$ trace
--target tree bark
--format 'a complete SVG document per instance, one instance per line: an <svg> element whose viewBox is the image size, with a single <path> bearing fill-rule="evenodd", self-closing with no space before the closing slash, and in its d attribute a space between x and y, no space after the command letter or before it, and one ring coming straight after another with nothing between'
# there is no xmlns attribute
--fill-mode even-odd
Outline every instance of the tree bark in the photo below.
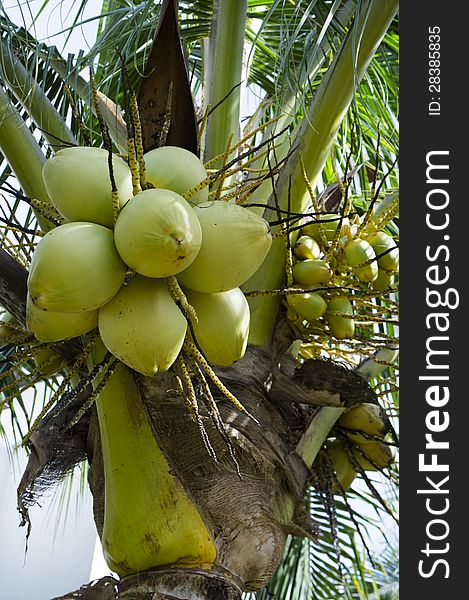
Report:
<svg viewBox="0 0 469 600"><path fill-rule="evenodd" d="M232 366L218 369L218 376L250 413L257 419L258 423L232 406L216 388L212 391L226 427L226 432L235 450L240 475L236 470L225 443L201 405L204 425L219 462L213 461L208 455L199 431L178 393L171 373L164 373L152 378L135 375L155 437L171 468L171 473L177 477L201 514L215 542L217 553L215 565L209 570L194 570L169 566L122 578L119 599L141 598L145 600L202 600L239 599L242 592L259 590L267 584L280 562L288 534L315 537L318 529L304 509L304 495L310 474L309 470L294 450L310 421L320 409L315 403L324 404L327 397L335 407L356 403L360 397L373 395L365 382L352 381L360 387L343 385L350 373L324 361L309 361L297 370L289 380L302 389L300 402L292 402L292 392L286 379L272 387L273 373L277 368L273 353L251 346L242 360ZM94 512L98 531L102 534L104 515L104 478L97 422L93 416L88 439L91 466L89 483L94 497ZM345 391L344 398L340 393L341 387Z"/></svg>
<svg viewBox="0 0 469 600"><path fill-rule="evenodd" d="M228 580L225 574L214 572L205 572L187 569L173 569L167 568L125 577L119 583L119 600L168 600L240 600L242 591L236 583Z"/></svg>

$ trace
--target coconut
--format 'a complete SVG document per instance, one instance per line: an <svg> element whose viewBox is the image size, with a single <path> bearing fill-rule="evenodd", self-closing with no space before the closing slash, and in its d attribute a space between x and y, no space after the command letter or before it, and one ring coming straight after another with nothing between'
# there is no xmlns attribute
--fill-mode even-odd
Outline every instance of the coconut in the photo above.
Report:
<svg viewBox="0 0 469 600"><path fill-rule="evenodd" d="M11 326L15 321L14 317L9 312L5 311L1 316L0 323L0 340L4 338L8 338L14 331L13 327Z"/></svg>
<svg viewBox="0 0 469 600"><path fill-rule="evenodd" d="M320 247L316 240L308 236L301 236L297 241L293 247L293 252L296 257L301 260L308 259L318 259L321 253Z"/></svg>
<svg viewBox="0 0 469 600"><path fill-rule="evenodd" d="M312 285L326 282L330 279L333 273L327 262L323 260L309 259L302 261L298 261L293 267L293 278L296 283L304 285Z"/></svg>
<svg viewBox="0 0 469 600"><path fill-rule="evenodd" d="M386 468L390 466L394 460L394 451L385 441L377 440L364 440L357 444L357 448L353 452L355 459L362 469L371 471Z"/></svg>
<svg viewBox="0 0 469 600"><path fill-rule="evenodd" d="M44 164L42 175L45 186L52 202L67 221L89 221L113 228L114 218L111 191L111 184L108 163L108 152L104 149L88 147L73 147L60 150ZM112 158L113 174L118 193L119 204L121 208L132 196L132 179L130 169L123 159L113 154Z"/></svg>
<svg viewBox="0 0 469 600"><path fill-rule="evenodd" d="M371 287L375 290L379 292L383 292L390 289L394 282L394 276L390 273L382 268L378 268L378 275L376 279L371 283Z"/></svg>
<svg viewBox="0 0 469 600"><path fill-rule="evenodd" d="M369 242L360 238L356 238L347 243L344 248L345 260L353 269L354 273L361 282L373 282L378 276L378 266L375 252Z"/></svg>
<svg viewBox="0 0 469 600"><path fill-rule="evenodd" d="M28 279L28 290L32 300L37 308L57 312L77 312L97 309L111 299L121 286L124 280L127 268L119 256L114 243L113 231L101 225L84 222L77 222L62 225L48 232L40 241L34 253Z"/></svg>
<svg viewBox="0 0 469 600"><path fill-rule="evenodd" d="M46 346L32 351L32 355L37 369L41 375L49 376L58 372L63 367L65 362L63 357L59 355L56 351Z"/></svg>
<svg viewBox="0 0 469 600"><path fill-rule="evenodd" d="M111 353L131 368L145 375L153 375L161 371L166 371L173 363L177 357L184 341L187 323L183 315L174 302L165 283L161 280L135 275L129 285L122 288L111 301L100 309L98 321L100 334L104 344Z"/></svg>
<svg viewBox="0 0 469 600"><path fill-rule="evenodd" d="M267 221L248 210L238 205L220 201L213 201L194 207L202 229L202 243L199 253L190 266L179 274L178 278L182 285L190 289L206 293L213 293L225 291L239 287L256 272L266 257L271 245L272 239Z"/></svg>
<svg viewBox="0 0 469 600"><path fill-rule="evenodd" d="M42 310L36 307L28 294L26 306L26 318L27 328L33 333L37 340L44 342L54 342L83 335L96 328L98 321L98 310L85 311L72 313L58 312Z"/></svg>
<svg viewBox="0 0 469 600"><path fill-rule="evenodd" d="M0 342L3 341L9 342L14 340L15 338L19 338L24 336L24 332L18 322L12 314L6 311L1 315L0 322Z"/></svg>
<svg viewBox="0 0 469 600"><path fill-rule="evenodd" d="M249 330L250 318L249 305L243 293L238 287L225 292L208 294L188 290L184 290L188 300L195 310L198 320L193 326L197 341L209 360L215 364L225 366L230 365L244 356L247 345Z"/></svg>
<svg viewBox="0 0 469 600"><path fill-rule="evenodd" d="M335 337L340 339L353 338L355 330L355 326L353 318L353 309L352 305L348 299L344 297L339 296L333 298L329 301L326 316L331 332ZM340 313L347 316L343 316L333 313Z"/></svg>
<svg viewBox="0 0 469 600"><path fill-rule="evenodd" d="M189 266L199 251L202 241L201 227L193 209L179 194L165 189L148 189L136 195L122 210L116 222L114 235L117 249L121 257L127 265L140 274L150 277L166 277L178 273Z"/></svg>
<svg viewBox="0 0 469 600"><path fill-rule="evenodd" d="M191 190L201 182L207 178L207 173L203 164L197 156L183 148L172 146L164 146L152 150L144 154L145 167L146 173L146 180L156 188L160 188L167 189L182 195ZM201 204L208 200L209 189L207 185L190 198L190 202L194 204Z"/></svg>
<svg viewBox="0 0 469 600"><path fill-rule="evenodd" d="M396 246L396 244L392 237L382 231L378 231L367 236L366 240L373 248L378 258L377 260L379 267L388 271L397 271L399 267L399 250Z"/></svg>
<svg viewBox="0 0 469 600"><path fill-rule="evenodd" d="M299 316L308 321L312 321L321 317L325 312L327 308L327 304L320 295L314 292L308 292L310 293L296 294L288 294L286 298L288 303L295 311Z"/></svg>
<svg viewBox="0 0 469 600"><path fill-rule="evenodd" d="M311 217L317 219L302 227L302 235L306 235L311 237L320 244L323 242L323 235L328 242L334 239L338 226L341 225L341 231L339 235L343 235L343 230L345 231L349 226L349 220L346 216L340 220L340 215L336 214L319 214L315 215L310 215L309 221L311 221Z"/></svg>

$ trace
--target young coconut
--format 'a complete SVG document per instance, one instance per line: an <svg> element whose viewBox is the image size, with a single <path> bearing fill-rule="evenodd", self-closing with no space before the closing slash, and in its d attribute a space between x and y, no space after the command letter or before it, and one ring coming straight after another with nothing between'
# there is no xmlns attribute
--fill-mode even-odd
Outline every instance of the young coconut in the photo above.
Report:
<svg viewBox="0 0 469 600"><path fill-rule="evenodd" d="M206 294L189 290L184 290L188 300L195 310L198 321L193 323L197 341L209 360L217 365L227 366L232 364L243 357L247 346L250 321L249 305L243 293L238 287L225 292Z"/></svg>
<svg viewBox="0 0 469 600"><path fill-rule="evenodd" d="M254 274L263 262L270 248L272 239L267 221L242 206L222 201L213 201L194 207L202 229L202 244L198 255L189 267L177 275L182 285L192 290L207 293L223 292L240 286Z"/></svg>
<svg viewBox="0 0 469 600"><path fill-rule="evenodd" d="M63 148L45 162L42 174L44 183L51 200L63 217L69 221L87 221L100 224L112 228L114 224L114 217L111 192L111 183L108 164L109 152L101 148L85 147L78 147ZM113 154L112 158L113 174L118 193L119 204L121 208L132 196L132 181L130 169L123 159Z"/></svg>
<svg viewBox="0 0 469 600"><path fill-rule="evenodd" d="M323 283L329 280L333 273L328 263L324 260L309 259L296 262L293 268L293 279L297 284L306 285L313 285Z"/></svg>
<svg viewBox="0 0 469 600"><path fill-rule="evenodd" d="M44 342L55 342L83 335L96 328L98 323L98 310L85 311L72 313L50 311L42 310L36 307L28 294L26 306L26 318L27 328L33 333L37 340Z"/></svg>
<svg viewBox="0 0 469 600"><path fill-rule="evenodd" d="M354 273L359 280L363 282L373 282L378 276L378 265L375 252L373 248L368 241L360 238L356 238L347 243L344 249L345 259L348 265L352 267Z"/></svg>
<svg viewBox="0 0 469 600"><path fill-rule="evenodd" d="M61 370L65 362L64 358L52 349L46 346L43 346L36 350L34 348L31 352L37 369L40 374L46 377L56 373Z"/></svg>
<svg viewBox="0 0 469 600"><path fill-rule="evenodd" d="M186 332L187 323L183 315L174 302L164 281L135 275L129 285L121 288L111 301L100 309L98 320L100 334L104 344L111 353L128 366L142 374L150 376L168 369L176 359L181 349Z"/></svg>
<svg viewBox="0 0 469 600"><path fill-rule="evenodd" d="M334 238L338 227L341 226L341 236L342 234L342 230L349 227L350 223L348 217L344 217L341 221L339 214L318 214L309 216L312 218L316 218L316 221L310 222L302 227L302 235L306 235L311 237L320 244L322 244L324 237L330 243Z"/></svg>
<svg viewBox="0 0 469 600"><path fill-rule="evenodd" d="M385 441L377 440L366 440L358 442L353 451L353 455L358 463L364 470L371 471L387 468L393 463L395 454L393 450Z"/></svg>
<svg viewBox="0 0 469 600"><path fill-rule="evenodd" d="M149 277L166 277L177 274L189 266L199 251L202 241L201 227L193 209L179 194L165 189L147 189L137 194L122 210L116 222L114 234L116 247L121 257L127 265L140 274Z"/></svg>
<svg viewBox="0 0 469 600"><path fill-rule="evenodd" d="M382 292L389 290L394 283L394 275L385 270L381 268L378 268L378 275L376 279L372 283L371 281L371 286L375 291Z"/></svg>
<svg viewBox="0 0 469 600"><path fill-rule="evenodd" d="M373 248L377 257L378 257L377 262L381 268L391 272L398 271L399 265L399 250L395 242L391 236L382 231L369 234L366 239L366 240Z"/></svg>
<svg viewBox="0 0 469 600"><path fill-rule="evenodd" d="M332 334L339 339L349 339L353 338L355 330L355 326L353 318L354 311L352 305L346 297L337 296L329 300L326 315L327 321Z"/></svg>
<svg viewBox="0 0 469 600"><path fill-rule="evenodd" d="M172 146L164 146L151 150L144 154L145 167L146 173L146 180L156 188L162 188L167 189L182 195L195 187L207 177L207 173L203 164L197 156L183 148ZM209 191L208 185L189 198L192 204L201 204L208 200Z"/></svg>
<svg viewBox="0 0 469 600"><path fill-rule="evenodd" d="M321 317L325 312L327 308L327 305L323 298L318 294L314 292L308 292L301 294L287 294L286 297L288 303L295 311L299 316L308 321L312 321Z"/></svg>
<svg viewBox="0 0 469 600"><path fill-rule="evenodd" d="M329 456L336 474L339 485L344 491L348 491L351 485L355 479L357 474L340 440L335 440L327 444L327 448L329 452Z"/></svg>
<svg viewBox="0 0 469 600"><path fill-rule="evenodd" d="M297 241L293 247L293 253L298 260L313 259L318 259L321 253L320 247L316 240L308 236L302 235Z"/></svg>
<svg viewBox="0 0 469 600"><path fill-rule="evenodd" d="M367 440L367 438L355 432L361 432L373 436L384 437L388 430L383 418L381 406L369 403L365 403L352 407L342 414L338 421L341 426L346 429L353 430L346 435L357 441Z"/></svg>
<svg viewBox="0 0 469 600"><path fill-rule="evenodd" d="M28 278L28 289L32 302L40 309L58 312L78 312L95 310L110 300L120 288L124 280L127 268L119 256L114 243L113 232L104 226L87 222L76 222L62 225L48 232L40 241L34 253Z"/></svg>
<svg viewBox="0 0 469 600"><path fill-rule="evenodd" d="M332 477L327 477L328 471L328 467L333 469L335 477L340 487L346 492L357 475L340 440L327 441L326 448L328 452L321 452L318 456L315 465L317 468L317 482L319 489L325 491L330 485L334 491L339 493L340 489L335 481L331 481Z"/></svg>
<svg viewBox="0 0 469 600"><path fill-rule="evenodd" d="M7 311L1 315L0 322L0 341L5 340L9 341L13 337L17 334L22 335L22 332L18 330L19 325L13 315Z"/></svg>

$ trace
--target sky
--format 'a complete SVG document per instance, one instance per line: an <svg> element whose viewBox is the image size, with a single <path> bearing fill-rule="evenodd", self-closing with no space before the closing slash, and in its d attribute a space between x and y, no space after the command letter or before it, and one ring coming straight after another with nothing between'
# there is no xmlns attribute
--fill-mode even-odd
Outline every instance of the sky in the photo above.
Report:
<svg viewBox="0 0 469 600"><path fill-rule="evenodd" d="M102 4L101 0L93 0L86 3L83 13L83 25L74 29L70 34L68 30L74 22L72 18L81 3L76 0L50 0L41 12L41 7L45 4L44 0L3 0L0 4L13 22L26 27L38 40L57 47L62 52L66 43L67 52L76 53L81 49L85 50L91 47L97 30L98 20L89 20L98 13Z"/></svg>

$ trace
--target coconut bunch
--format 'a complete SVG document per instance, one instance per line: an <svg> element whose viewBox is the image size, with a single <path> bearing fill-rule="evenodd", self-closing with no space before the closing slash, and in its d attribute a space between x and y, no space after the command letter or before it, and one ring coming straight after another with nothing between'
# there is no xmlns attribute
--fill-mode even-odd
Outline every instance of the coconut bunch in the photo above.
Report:
<svg viewBox="0 0 469 600"><path fill-rule="evenodd" d="M209 361L219 365L229 365L242 357L246 348L249 329L249 307L240 287L262 264L272 243L268 223L247 209L224 201L209 201L208 178L203 164L195 155L181 148L166 146L149 151L144 156L143 189L137 184L127 161L100 148L78 147L60 150L44 164L43 179L52 203L64 222L43 236L33 255L28 280L27 327L40 342L54 342L85 334L97 327L107 349L122 362L146 376L167 370L176 360L187 337L199 348Z"/></svg>
<svg viewBox="0 0 469 600"><path fill-rule="evenodd" d="M354 307L356 300L350 292L340 292L344 288L367 292L368 296L379 295L391 291L394 283L394 276L399 272L399 252L395 240L384 230L385 220L371 217L371 212L369 217L351 219L334 215L317 214L314 221L310 215L301 229L298 239L292 249L292 276L293 288L286 295L287 315L293 321L304 322L307 327L313 326L317 330L323 330L339 340L351 339L355 336ZM295 293L294 288L309 291Z"/></svg>
<svg viewBox="0 0 469 600"><path fill-rule="evenodd" d="M329 466L325 471L333 470L336 489L347 491L358 474L364 471L381 471L389 466L394 462L395 454L389 440L387 439L389 430L383 417L382 407L374 404L364 403L349 409L340 417L336 428L338 435L327 440L324 449L318 457L319 470L325 472L321 466L328 462ZM325 484L320 474L319 479L321 487Z"/></svg>

